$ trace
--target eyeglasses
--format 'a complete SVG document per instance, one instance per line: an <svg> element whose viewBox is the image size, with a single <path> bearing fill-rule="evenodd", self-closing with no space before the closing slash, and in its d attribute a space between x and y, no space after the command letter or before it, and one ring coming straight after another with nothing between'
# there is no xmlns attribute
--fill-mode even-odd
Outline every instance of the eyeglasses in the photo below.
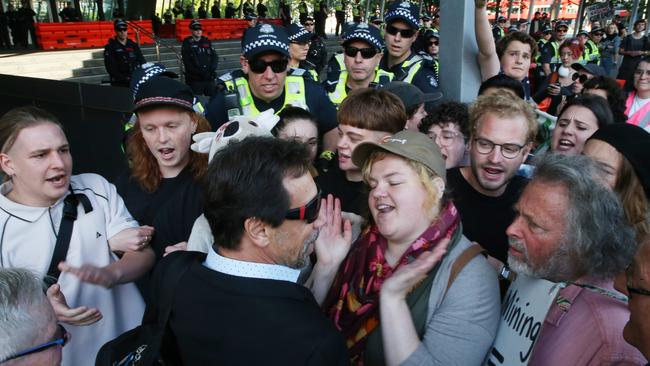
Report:
<svg viewBox="0 0 650 366"><path fill-rule="evenodd" d="M321 204L321 191L319 188L317 195L305 205L300 207L288 210L285 216L285 219L290 220L303 220L308 222L306 223L312 223L318 218Z"/></svg>
<svg viewBox="0 0 650 366"><path fill-rule="evenodd" d="M265 72L269 66L274 73L281 73L287 71L288 60L283 58L284 59L279 59L268 62L258 59L249 60L248 62L250 70L254 73L260 74Z"/></svg>
<svg viewBox="0 0 650 366"><path fill-rule="evenodd" d="M525 146L520 145L512 143L501 144L497 144L489 140L481 138L475 138L474 140L477 151L481 154L485 155L489 154L494 150L495 146L500 146L501 155L505 158L509 159L513 159L517 157L521 151Z"/></svg>
<svg viewBox="0 0 650 366"><path fill-rule="evenodd" d="M385 30L386 32L387 33L394 36L398 34L399 33L402 37L406 38L410 38L414 36L416 32L416 30L412 29L402 29L395 27L392 25L388 25Z"/></svg>
<svg viewBox="0 0 650 366"><path fill-rule="evenodd" d="M583 84L590 79L589 78L587 75L583 74L573 74L572 79L574 81L578 80L579 82Z"/></svg>
<svg viewBox="0 0 650 366"><path fill-rule="evenodd" d="M448 147L452 145L457 137L462 136L462 134L458 132L450 131L441 131L439 134L433 133L428 134L431 139L438 143L442 147Z"/></svg>
<svg viewBox="0 0 650 366"><path fill-rule="evenodd" d="M439 45L439 41L431 41L430 44L430 46L436 45L437 46Z"/></svg>
<svg viewBox="0 0 650 366"><path fill-rule="evenodd" d="M367 59L373 58L378 52L377 49L372 47L368 48L344 47L344 51L345 55L352 58L356 57L357 53L361 53L362 58Z"/></svg>
<svg viewBox="0 0 650 366"><path fill-rule="evenodd" d="M556 33L566 34L567 32L567 30L566 29L562 30L560 29L556 29Z"/></svg>
<svg viewBox="0 0 650 366"><path fill-rule="evenodd" d="M310 26L314 26L314 23L304 23L304 25L305 27Z"/></svg>
<svg viewBox="0 0 650 366"><path fill-rule="evenodd" d="M25 356L43 351L53 347L58 346L64 347L67 343L70 337L68 332L66 330L62 325L58 324L57 327L57 331L55 335L55 339L46 343L27 349L0 361L2 363Z"/></svg>
<svg viewBox="0 0 650 366"><path fill-rule="evenodd" d="M301 42L297 41L292 41L289 43L294 44L300 46L309 46L311 42L309 41L305 41Z"/></svg>
<svg viewBox="0 0 650 366"><path fill-rule="evenodd" d="M636 69L634 72L634 76L640 77L641 76L645 74L646 77L650 77L650 70L648 70Z"/></svg>

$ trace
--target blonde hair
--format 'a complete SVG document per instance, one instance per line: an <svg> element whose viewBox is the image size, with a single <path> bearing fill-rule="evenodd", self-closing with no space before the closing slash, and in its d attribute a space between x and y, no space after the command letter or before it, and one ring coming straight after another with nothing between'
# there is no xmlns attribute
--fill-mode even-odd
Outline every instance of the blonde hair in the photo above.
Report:
<svg viewBox="0 0 650 366"><path fill-rule="evenodd" d="M489 113L501 118L510 118L520 116L525 118L527 125L526 143L534 141L538 129L538 125L535 113L530 105L520 98L512 98L511 94L505 94L497 93L495 94L479 96L475 102L471 105L469 110L470 132L472 136L476 136L479 126L482 121L483 117Z"/></svg>

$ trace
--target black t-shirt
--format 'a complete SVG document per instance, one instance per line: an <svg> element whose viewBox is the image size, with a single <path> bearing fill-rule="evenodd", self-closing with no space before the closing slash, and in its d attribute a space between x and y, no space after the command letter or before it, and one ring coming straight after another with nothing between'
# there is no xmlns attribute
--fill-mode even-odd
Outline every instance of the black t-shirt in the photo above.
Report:
<svg viewBox="0 0 650 366"><path fill-rule="evenodd" d="M345 212L351 212L363 216L367 215L368 210L367 197L367 191L362 181L354 182L347 180L344 171L340 170L336 154L328 163L326 169L321 169L315 180L322 192L322 197L325 198L328 194L332 194L335 198L339 198L341 202L341 209Z"/></svg>
<svg viewBox="0 0 650 366"><path fill-rule="evenodd" d="M130 171L125 172L114 182L118 193L123 199L127 208L133 217L142 225L153 225L156 216L165 206L173 195L177 192L184 191L186 186L195 184L191 173L188 169L184 169L179 175L173 178L163 178L157 189L151 193L144 191L140 184L131 176Z"/></svg>
<svg viewBox="0 0 650 366"><path fill-rule="evenodd" d="M506 232L507 227L512 223L515 214L513 208L528 180L520 176L516 176L511 180L503 194L498 197L485 196L473 188L462 175L459 168L447 169L447 184L451 192L451 196L461 216L464 234L469 240L477 242L485 248L489 254L507 264L507 252L509 247Z"/></svg>
<svg viewBox="0 0 650 366"><path fill-rule="evenodd" d="M309 109L309 112L316 117L319 131L321 135L337 127L336 112L336 108L330 100L324 88L319 84L306 78L304 79L305 89L305 101ZM212 98L207 106L205 115L214 131L229 120L227 112L225 96L224 90L220 90ZM284 106L285 91L279 97L269 103L265 102L258 98L252 95L253 101L258 111L262 112L270 108L274 109L276 113Z"/></svg>

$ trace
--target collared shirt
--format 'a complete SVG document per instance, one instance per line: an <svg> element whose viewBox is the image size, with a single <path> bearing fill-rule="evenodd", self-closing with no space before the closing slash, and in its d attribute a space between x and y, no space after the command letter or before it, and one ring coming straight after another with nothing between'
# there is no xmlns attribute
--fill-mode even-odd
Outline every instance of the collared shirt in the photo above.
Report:
<svg viewBox="0 0 650 366"><path fill-rule="evenodd" d="M249 262L237 260L221 256L214 249L210 249L203 265L212 270L222 273L235 276L250 278L278 280L296 283L300 274L300 270L290 268L285 266L273 264Z"/></svg>

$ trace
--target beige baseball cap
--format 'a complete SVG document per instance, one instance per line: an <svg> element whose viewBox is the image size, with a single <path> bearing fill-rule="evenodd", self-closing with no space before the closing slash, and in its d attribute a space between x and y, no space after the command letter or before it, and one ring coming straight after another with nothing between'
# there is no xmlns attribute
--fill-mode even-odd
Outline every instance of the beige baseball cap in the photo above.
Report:
<svg viewBox="0 0 650 366"><path fill-rule="evenodd" d="M446 182L446 177L445 160L439 148L435 142L426 135L415 131L404 130L385 138L380 143L370 142L365 142L358 145L354 150L352 156L352 160L357 167L362 167L373 151L380 150L384 150L388 152L423 164Z"/></svg>

